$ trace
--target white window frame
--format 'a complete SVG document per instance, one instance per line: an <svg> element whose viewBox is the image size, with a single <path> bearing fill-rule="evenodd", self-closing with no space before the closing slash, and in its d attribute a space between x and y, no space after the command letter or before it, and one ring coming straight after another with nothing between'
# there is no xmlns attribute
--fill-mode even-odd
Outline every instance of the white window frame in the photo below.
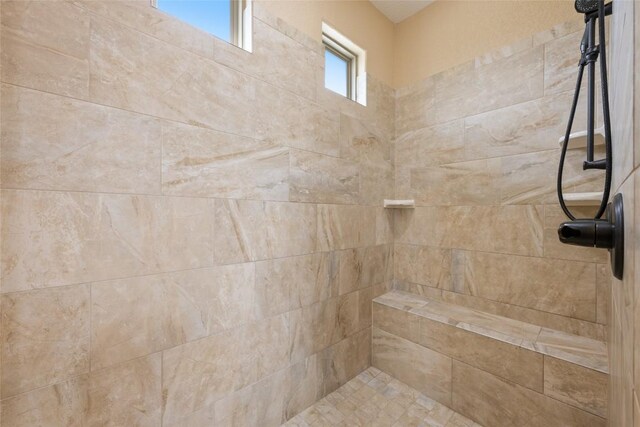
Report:
<svg viewBox="0 0 640 427"><path fill-rule="evenodd" d="M228 0L231 2L230 15L230 26L231 30L230 39L230 43L249 52L252 52L252 0ZM151 6L158 9L157 0L150 0Z"/></svg>
<svg viewBox="0 0 640 427"><path fill-rule="evenodd" d="M346 61L347 65L347 98L366 106L366 51L357 45L325 22L322 22L322 41L325 48L338 57Z"/></svg>

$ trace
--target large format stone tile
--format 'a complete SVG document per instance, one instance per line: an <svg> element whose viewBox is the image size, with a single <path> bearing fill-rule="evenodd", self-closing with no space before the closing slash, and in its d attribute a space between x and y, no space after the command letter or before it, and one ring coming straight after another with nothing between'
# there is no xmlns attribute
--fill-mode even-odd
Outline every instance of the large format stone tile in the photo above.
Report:
<svg viewBox="0 0 640 427"><path fill-rule="evenodd" d="M148 276L92 284L92 370L160 351L226 330L255 320L257 316L254 285L254 264L233 265Z"/></svg>
<svg viewBox="0 0 640 427"><path fill-rule="evenodd" d="M413 342L418 343L419 339L420 317L416 314L404 310L400 310L385 304L374 302L372 311L373 319L373 327Z"/></svg>
<svg viewBox="0 0 640 427"><path fill-rule="evenodd" d="M77 376L68 380L60 382L50 386L44 387L6 399L1 402L2 412L2 426L26 427L50 425L72 427L82 427L87 425L87 414L89 402L88 395L88 374Z"/></svg>
<svg viewBox="0 0 640 427"><path fill-rule="evenodd" d="M605 343L585 337L581 337L543 327L534 346L535 350L547 355L607 374L609 373L609 368L607 347Z"/></svg>
<svg viewBox="0 0 640 427"><path fill-rule="evenodd" d="M436 288L451 289L452 285L452 251L448 249L442 249L424 246L419 246L400 244L394 245L394 261L395 279L408 282L416 283Z"/></svg>
<svg viewBox="0 0 640 427"><path fill-rule="evenodd" d="M289 150L285 147L254 139L210 130L205 128L176 124L166 124L163 129L162 142L162 186L164 194L201 196L227 198L275 200L288 200L289 192Z"/></svg>
<svg viewBox="0 0 640 427"><path fill-rule="evenodd" d="M317 249L322 251L331 250L353 248L365 246L369 246L375 243L376 237L376 211L371 208L361 206L339 205L318 205L318 219L317 223L318 231L318 238Z"/></svg>
<svg viewBox="0 0 640 427"><path fill-rule="evenodd" d="M89 57L90 19L87 11L70 2L30 1L3 1L1 21L2 52L0 56L3 82L9 83L82 99L87 99L89 86Z"/></svg>
<svg viewBox="0 0 640 427"><path fill-rule="evenodd" d="M545 355L544 366L544 394L551 397L604 418L607 418L608 390L608 375L551 357Z"/></svg>
<svg viewBox="0 0 640 427"><path fill-rule="evenodd" d="M379 124L368 120L364 120L345 114L340 114L340 157L360 162L378 165L382 163L389 162L391 158L391 145L388 140L384 138L379 130L375 128Z"/></svg>
<svg viewBox="0 0 640 427"><path fill-rule="evenodd" d="M163 354L163 383L162 387L163 403L163 423L174 422L213 404L217 400L256 381L257 377L257 365L252 347L251 332L248 328L238 328L167 350Z"/></svg>
<svg viewBox="0 0 640 427"><path fill-rule="evenodd" d="M79 285L52 289L38 290L3 295L1 307L2 315L2 399L38 388L55 384L72 377L89 372L89 288L85 285Z"/></svg>
<svg viewBox="0 0 640 427"><path fill-rule="evenodd" d="M435 124L436 110L436 86L434 78L427 78L427 79L413 86L401 89L396 92L396 106L395 113L396 135L400 136L406 132Z"/></svg>
<svg viewBox="0 0 640 427"><path fill-rule="evenodd" d="M156 194L160 193L158 165L161 157L160 134L161 121L144 116L41 92L4 85L2 97L2 182L7 187L16 188Z"/></svg>
<svg viewBox="0 0 640 427"><path fill-rule="evenodd" d="M161 354L155 354L150 356L133 360L104 370L92 372L89 382L88 392L89 396L88 417L90 426L110 426L131 425L155 427L161 423L162 407L162 390L161 386L162 362Z"/></svg>
<svg viewBox="0 0 640 427"><path fill-rule="evenodd" d="M90 99L94 102L196 125L253 137L256 129L256 121L249 119L255 110L255 81L243 74L111 21L93 20L91 28L91 63Z"/></svg>
<svg viewBox="0 0 640 427"><path fill-rule="evenodd" d="M495 205L500 203L500 192L495 189L500 185L502 159L489 159L487 160L476 160L468 162L452 163L435 167L425 168L413 168L410 173L410 192L411 198L415 199L417 204L425 206L460 205Z"/></svg>
<svg viewBox="0 0 640 427"><path fill-rule="evenodd" d="M423 207L396 213L395 225L396 241L400 243L434 246L444 248L451 248L477 250L525 255L542 255L542 240L543 214L541 206L464 206L442 207ZM519 230L519 233L508 233L504 230Z"/></svg>
<svg viewBox="0 0 640 427"><path fill-rule="evenodd" d="M476 67L471 63L461 66L437 76L436 91L436 116L439 123L503 107L538 98L543 95L543 48L540 46L517 53L502 60Z"/></svg>
<svg viewBox="0 0 640 427"><path fill-rule="evenodd" d="M547 96L531 101L467 117L464 120L464 147L467 159L472 159L530 153L536 151L558 149L558 139L565 133L573 92L564 92L559 94ZM581 102L578 108L574 122L574 130L584 129L586 104Z"/></svg>
<svg viewBox="0 0 640 427"><path fill-rule="evenodd" d="M311 204L279 202L269 202L228 199L230 200L215 200L215 215L214 260L218 263L224 264L300 255L314 252L316 247L316 206Z"/></svg>
<svg viewBox="0 0 640 427"><path fill-rule="evenodd" d="M451 407L456 411L473 419L480 424L488 426L555 426L562 427L577 426L603 427L607 425L606 420L570 406L519 385L503 381L491 374L454 360L453 365L452 400Z"/></svg>
<svg viewBox="0 0 640 427"><path fill-rule="evenodd" d="M539 310L591 321L596 321L596 275L595 264L533 257L525 257L477 252L464 252L462 270L456 277L463 279L463 284L454 287L472 295L500 302L532 308Z"/></svg>
<svg viewBox="0 0 640 427"><path fill-rule="evenodd" d="M319 361L323 374L323 394L328 394L335 390L370 366L371 352L371 334L370 329L365 329L354 334L348 337L319 353Z"/></svg>
<svg viewBox="0 0 640 427"><path fill-rule="evenodd" d="M543 356L538 353L487 337L452 326L421 317L419 323L419 334L417 342L423 346L493 374L541 393L543 389Z"/></svg>
<svg viewBox="0 0 640 427"><path fill-rule="evenodd" d="M372 365L415 388L426 395L448 406L451 406L451 368L452 360L448 357L407 340L373 327L372 336Z"/></svg>
<svg viewBox="0 0 640 427"><path fill-rule="evenodd" d="M354 204L358 201L360 186L359 170L357 164L352 161L299 150L291 150L290 180L290 192L289 197L291 201L322 203L349 203Z"/></svg>
<svg viewBox="0 0 640 427"><path fill-rule="evenodd" d="M413 129L398 135L394 143L395 153L395 165L398 170L413 167L422 167L457 162L465 159L465 129L463 120L458 120L423 128Z"/></svg>
<svg viewBox="0 0 640 427"><path fill-rule="evenodd" d="M2 241L3 292L64 285L208 266L212 264L211 205L209 201L200 199L124 195L4 190L2 203L3 234L6 238Z"/></svg>
<svg viewBox="0 0 640 427"><path fill-rule="evenodd" d="M580 45L583 34L583 31L577 31L565 36L549 41L545 44L544 65L544 87L545 95L575 89L577 79L578 65L580 58ZM585 69L583 80L583 86L587 79L587 73ZM599 63L595 65L599 71ZM599 74L598 70L595 74Z"/></svg>

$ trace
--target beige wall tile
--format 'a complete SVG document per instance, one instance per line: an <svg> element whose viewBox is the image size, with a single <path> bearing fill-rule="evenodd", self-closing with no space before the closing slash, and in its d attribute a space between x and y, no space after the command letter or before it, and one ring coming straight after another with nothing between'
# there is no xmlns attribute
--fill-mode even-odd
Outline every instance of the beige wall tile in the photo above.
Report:
<svg viewBox="0 0 640 427"><path fill-rule="evenodd" d="M15 1L6 1L2 7L1 28L3 49L1 56L2 81L80 99L86 99L88 95L89 77L89 50L90 22L89 15L81 8L69 2Z"/></svg>
<svg viewBox="0 0 640 427"><path fill-rule="evenodd" d="M435 103L436 87L434 78L429 78L413 86L396 92L396 102L395 117L396 135L399 136L408 131L421 128L435 124L436 102Z"/></svg>
<svg viewBox="0 0 640 427"><path fill-rule="evenodd" d="M162 412L162 391L161 386L162 362L160 354L156 354L138 359L103 370L92 373L89 384L88 426L116 426L125 425L148 426L156 426L160 424Z"/></svg>
<svg viewBox="0 0 640 427"><path fill-rule="evenodd" d="M559 38L549 41L545 44L544 65L544 83L545 95L559 92L572 90L575 88L577 76L577 65L580 59L580 52L579 48L584 30L580 30ZM582 82L587 79L586 72Z"/></svg>
<svg viewBox="0 0 640 427"><path fill-rule="evenodd" d="M375 210L368 208L359 206L337 205L318 205L318 244L317 249L322 251L329 250L353 248L372 245L375 241L375 233L370 232L376 228L376 214Z"/></svg>
<svg viewBox="0 0 640 427"><path fill-rule="evenodd" d="M38 388L54 384L89 371L89 287L84 285L9 294L3 294L1 307L2 315L2 399ZM49 399L41 394L38 398Z"/></svg>
<svg viewBox="0 0 640 427"><path fill-rule="evenodd" d="M394 144L395 148L395 164L397 169L401 170L412 167L424 167L456 162L464 160L465 156L465 132L463 119L427 127L413 128L397 137Z"/></svg>
<svg viewBox="0 0 640 427"><path fill-rule="evenodd" d="M372 311L373 319L373 327L416 343L419 343L419 321L420 319L417 315L404 310L400 310L386 305L374 302Z"/></svg>
<svg viewBox="0 0 640 427"><path fill-rule="evenodd" d="M358 200L360 204L372 206L381 206L384 199L394 198L394 185L393 181L394 175L394 168L390 162L383 162L378 164L361 163L359 166L359 177L360 187Z"/></svg>
<svg viewBox="0 0 640 427"><path fill-rule="evenodd" d="M400 244L394 244L394 278L403 281L416 283L437 288L447 289L452 290L452 251L447 249L442 249L424 246L419 246Z"/></svg>
<svg viewBox="0 0 640 427"><path fill-rule="evenodd" d="M611 270L609 265L605 264L596 264L596 295L597 299L596 310L596 318L597 322L606 325L608 321L611 302L611 290L613 283Z"/></svg>
<svg viewBox="0 0 640 427"><path fill-rule="evenodd" d="M248 323L257 318L254 269L254 264L234 265L149 276L92 284L92 370L166 349Z"/></svg>
<svg viewBox="0 0 640 427"><path fill-rule="evenodd" d="M53 385L37 389L1 401L2 413L2 425L16 427L30 427L38 425L50 425L74 427L79 427L87 425L88 398L88 375L82 375Z"/></svg>
<svg viewBox="0 0 640 427"><path fill-rule="evenodd" d="M161 121L148 117L72 99L4 84L2 98L2 179L5 186L16 188L156 194L160 193L160 172L158 168L161 156Z"/></svg>
<svg viewBox="0 0 640 427"><path fill-rule="evenodd" d="M453 377L452 408L464 415L483 425L500 426L528 425L543 426L599 426L603 427L607 425L606 420L575 408L518 385L502 381L491 374L454 360L453 365Z"/></svg>
<svg viewBox="0 0 640 427"><path fill-rule="evenodd" d="M314 403L323 396L324 383L322 362L320 361L318 353L311 356L291 366L290 371L291 380L289 389L286 394L285 419L290 419Z"/></svg>
<svg viewBox="0 0 640 427"><path fill-rule="evenodd" d="M443 248L454 248L526 255L542 255L542 229L543 213L541 206L454 206L452 207L421 207L414 210L397 213L395 225L396 241L400 243L435 246ZM503 230L521 230L518 234L507 233Z"/></svg>
<svg viewBox="0 0 640 427"><path fill-rule="evenodd" d="M476 252L464 252L464 289L466 293L495 301L522 306L594 322L596 318L596 277L595 264L530 257L524 257Z"/></svg>
<svg viewBox="0 0 640 427"><path fill-rule="evenodd" d="M433 351L400 337L390 334L374 327L372 334L372 365L413 387L428 396L446 405L451 406L451 359L439 353Z"/></svg>
<svg viewBox="0 0 640 427"><path fill-rule="evenodd" d="M40 288L207 266L212 264L211 205L209 201L200 199L77 193L27 191L4 191L2 199L3 234L10 237L2 240L3 292Z"/></svg>
<svg viewBox="0 0 640 427"><path fill-rule="evenodd" d="M325 395L335 390L370 366L371 352L371 330L367 328L359 332L348 337L320 353L318 358L322 368L324 385L323 392Z"/></svg>
<svg viewBox="0 0 640 427"><path fill-rule="evenodd" d="M215 215L214 260L218 263L233 263L299 255L314 252L316 245L316 206L311 204L276 202L229 200L215 200Z"/></svg>
<svg viewBox="0 0 640 427"><path fill-rule="evenodd" d="M419 334L417 342L423 346L513 382L538 392L543 392L543 355L503 342L425 318L419 318Z"/></svg>
<svg viewBox="0 0 640 427"><path fill-rule="evenodd" d="M289 149L271 143L211 130L199 127L167 123L164 127L162 137L162 187L165 194L200 196L228 198L277 200L288 200L289 192Z"/></svg>
<svg viewBox="0 0 640 427"><path fill-rule="evenodd" d="M445 72L438 76L436 87L436 115L438 122L443 122L538 98L543 95L543 47L535 47L534 48L517 53L503 60L481 66L475 67L470 63Z"/></svg>
<svg viewBox="0 0 640 427"><path fill-rule="evenodd" d="M607 418L608 375L595 371L545 355L544 362L544 394L551 397L604 418Z"/></svg>
<svg viewBox="0 0 640 427"><path fill-rule="evenodd" d="M290 188L289 197L291 201L322 203L356 203L359 197L360 183L359 170L356 163L352 161L299 150L291 150Z"/></svg>
<svg viewBox="0 0 640 427"><path fill-rule="evenodd" d="M380 125L374 121L364 120L345 114L340 114L340 157L349 159L365 163L377 165L391 161L391 145L388 140L384 138L380 131L376 127Z"/></svg>
<svg viewBox="0 0 640 427"><path fill-rule="evenodd" d="M354 248L337 252L339 257L339 294L342 295L359 289L367 285L363 281L363 273L365 253L365 248Z"/></svg>

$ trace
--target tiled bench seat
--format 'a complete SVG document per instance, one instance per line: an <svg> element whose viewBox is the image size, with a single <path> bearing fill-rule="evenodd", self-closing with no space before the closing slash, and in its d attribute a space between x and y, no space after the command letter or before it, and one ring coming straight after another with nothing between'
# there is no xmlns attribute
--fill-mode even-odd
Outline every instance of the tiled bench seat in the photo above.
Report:
<svg viewBox="0 0 640 427"><path fill-rule="evenodd" d="M373 365L466 416L484 425L497 426L606 426L608 369L607 351L605 343L476 310L399 291L392 291L373 300Z"/></svg>

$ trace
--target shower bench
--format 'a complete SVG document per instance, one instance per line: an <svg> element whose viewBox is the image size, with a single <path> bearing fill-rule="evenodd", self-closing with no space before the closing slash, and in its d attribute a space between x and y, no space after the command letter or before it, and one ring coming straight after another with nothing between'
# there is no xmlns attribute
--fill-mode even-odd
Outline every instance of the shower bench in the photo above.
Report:
<svg viewBox="0 0 640 427"><path fill-rule="evenodd" d="M454 304L399 291L392 291L373 299L372 365L408 384L430 397L485 426L606 426L607 408L608 366L607 348L604 342L543 327Z"/></svg>

